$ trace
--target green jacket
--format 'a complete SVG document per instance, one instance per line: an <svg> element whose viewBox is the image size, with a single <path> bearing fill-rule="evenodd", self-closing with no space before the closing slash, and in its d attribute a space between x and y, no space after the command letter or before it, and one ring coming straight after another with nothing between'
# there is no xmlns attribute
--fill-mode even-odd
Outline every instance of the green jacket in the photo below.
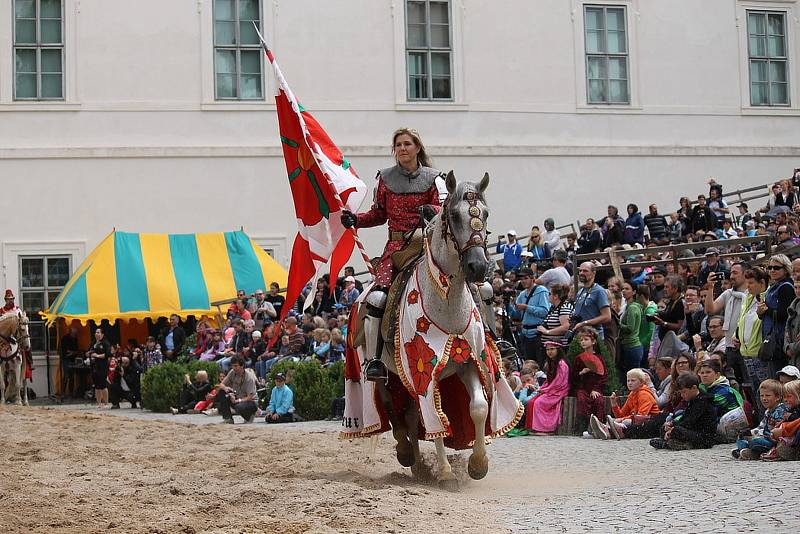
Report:
<svg viewBox="0 0 800 534"><path fill-rule="evenodd" d="M642 305L635 301L628 304L626 308L620 325L621 337L620 342L623 347L629 348L642 346L639 337L640 329L643 318Z"/></svg>
<svg viewBox="0 0 800 534"><path fill-rule="evenodd" d="M648 352L650 347L654 330L654 323L646 320L644 316L651 315L655 315L658 309L656 303L650 301L644 309L638 336L641 345Z"/></svg>
<svg viewBox="0 0 800 534"><path fill-rule="evenodd" d="M745 317L749 308L755 305L753 296L748 292L742 302L741 313L738 322L736 336L740 342L740 354L745 357L757 357L763 341L762 334L762 320L758 317L753 323L749 339L742 339L744 336L744 329ZM764 298L765 292L762 296L762 301Z"/></svg>

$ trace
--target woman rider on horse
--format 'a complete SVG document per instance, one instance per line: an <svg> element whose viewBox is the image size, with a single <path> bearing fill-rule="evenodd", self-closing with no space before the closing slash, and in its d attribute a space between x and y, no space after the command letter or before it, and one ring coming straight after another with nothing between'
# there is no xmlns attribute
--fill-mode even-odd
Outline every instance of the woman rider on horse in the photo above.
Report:
<svg viewBox="0 0 800 534"><path fill-rule="evenodd" d="M341 215L342 224L346 227L366 228L382 225L388 221L388 239L375 274L375 283L365 300L368 315L377 318L382 317L386 303L388 290L396 274L390 255L402 248L409 233L414 231L420 223L420 217L430 220L439 211L441 204L438 182L443 184L441 172L433 168L419 134L414 129L402 128L393 133L392 151L397 163L395 166L379 171L376 177L378 181L374 194L374 201L369 211L358 214L345 210ZM380 338L380 328L376 328L378 335L376 353L364 369L367 380L377 380L387 377L386 368L380 360L383 344Z"/></svg>

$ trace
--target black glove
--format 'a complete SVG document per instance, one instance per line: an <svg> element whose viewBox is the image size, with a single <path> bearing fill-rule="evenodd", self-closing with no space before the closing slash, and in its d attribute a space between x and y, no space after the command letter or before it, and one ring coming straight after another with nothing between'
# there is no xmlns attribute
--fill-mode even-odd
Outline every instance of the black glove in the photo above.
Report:
<svg viewBox="0 0 800 534"><path fill-rule="evenodd" d="M348 210L343 210L341 216L341 221L342 225L346 228L354 228L357 224L357 216Z"/></svg>
<svg viewBox="0 0 800 534"><path fill-rule="evenodd" d="M419 207L418 209L421 216L426 222L428 222L433 219L436 215L436 211L433 206L429 204L426 204Z"/></svg>

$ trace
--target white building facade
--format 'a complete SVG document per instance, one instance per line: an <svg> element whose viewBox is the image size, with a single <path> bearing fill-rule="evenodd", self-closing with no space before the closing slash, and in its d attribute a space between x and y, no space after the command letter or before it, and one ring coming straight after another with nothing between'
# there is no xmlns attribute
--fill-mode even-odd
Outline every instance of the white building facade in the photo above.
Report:
<svg viewBox="0 0 800 534"><path fill-rule="evenodd" d="M0 0L0 175L6 214L0 226L3 282L31 313L48 303L85 256L110 230L180 233L244 229L285 265L296 228L272 98L276 86L256 40L252 20L263 29L293 90L337 142L370 187L377 169L391 165L390 134L400 125L419 130L437 167L474 180L489 171L490 228L501 233L512 226L521 232L551 216L561 225L604 213L606 205L657 203L663 212L675 209L679 196L697 196L712 175L729 190L775 181L800 165L800 34L800 2L793 0L512 0L493 2L474 0ZM386 235L383 228L361 232L368 249L377 255ZM43 326L35 325L37 354L47 345Z"/></svg>

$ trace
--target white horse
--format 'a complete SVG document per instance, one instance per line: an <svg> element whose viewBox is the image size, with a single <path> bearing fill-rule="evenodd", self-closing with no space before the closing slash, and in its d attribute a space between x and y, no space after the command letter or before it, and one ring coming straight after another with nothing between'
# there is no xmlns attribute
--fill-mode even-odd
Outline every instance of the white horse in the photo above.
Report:
<svg viewBox="0 0 800 534"><path fill-rule="evenodd" d="M0 405L4 405L6 401L6 377L8 381L8 399L13 401L18 405L23 404L28 406L27 385L24 376L24 352L31 349L27 315L19 310L0 315Z"/></svg>
<svg viewBox="0 0 800 534"><path fill-rule="evenodd" d="M425 237L432 259L439 271L434 274L429 260L417 263L415 274L419 291L424 302L425 312L440 329L449 334L462 334L470 323L474 302L468 283L483 283L488 267L485 227L488 211L483 194L490 181L487 173L478 184L467 182L457 183L451 170L445 181L449 195L441 211L427 227ZM451 358L436 379L439 383L446 378L455 375L461 380L469 396L469 414L474 426L474 442L468 464L468 475L477 481L488 473L488 458L486 450L485 429L489 406L479 374L480 370L473 362L457 363ZM419 408L412 400L400 414L392 408L392 398L388 386L381 382L378 387L382 403L389 416L393 434L397 442L396 450L398 460L404 467L410 467L415 475L421 471L422 463L418 440ZM443 437L436 437L435 442L437 457L436 479L443 488L455 489L458 483L447 458ZM380 327L380 320L367 316L364 321L366 354L376 354L375 329ZM382 360L391 373L398 374L395 358L386 345L382 354ZM444 274L450 287L444 297L433 282L439 274ZM405 306L405 300L397 305Z"/></svg>

